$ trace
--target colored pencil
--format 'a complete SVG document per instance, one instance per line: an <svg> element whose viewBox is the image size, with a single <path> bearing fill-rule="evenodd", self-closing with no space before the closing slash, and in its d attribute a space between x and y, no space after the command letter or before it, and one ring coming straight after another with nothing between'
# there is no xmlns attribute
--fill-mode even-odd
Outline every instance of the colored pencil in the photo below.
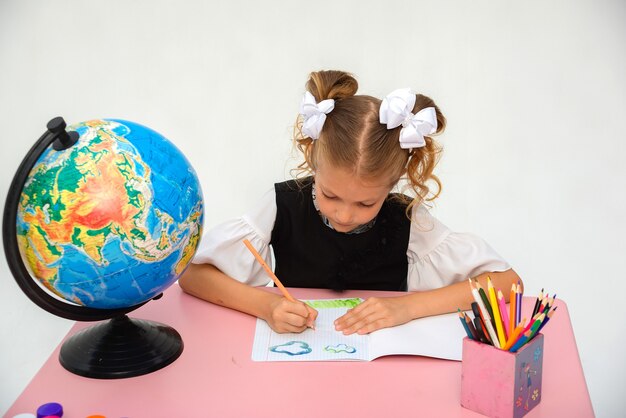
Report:
<svg viewBox="0 0 626 418"><path fill-rule="evenodd" d="M463 316L465 321L468 326L468 328L470 331L474 340L478 340L478 337L477 332L470 318L467 314L468 313L463 312Z"/></svg>
<svg viewBox="0 0 626 418"><path fill-rule="evenodd" d="M490 277L487 278L489 296L491 304L498 340L502 348L506 343L506 338L504 333L504 329L502 323L502 319L500 314L500 310L494 288L492 283Z"/></svg>
<svg viewBox="0 0 626 418"><path fill-rule="evenodd" d="M543 313L546 308L547 305L549 301L547 297L544 297L544 298L541 303L538 310L538 313Z"/></svg>
<svg viewBox="0 0 626 418"><path fill-rule="evenodd" d="M471 279L469 281L473 296L478 305L479 308L483 315L485 326L491 340L496 348L500 348L498 337L495 331L491 322L491 318L487 309L483 303L478 291L473 285Z"/></svg>
<svg viewBox="0 0 626 418"><path fill-rule="evenodd" d="M487 308L489 314L490 320L495 327L495 323L493 320L494 317L492 307L490 303L487 295L485 291L477 280L474 280L474 284L477 289L485 307Z"/></svg>
<svg viewBox="0 0 626 418"><path fill-rule="evenodd" d="M531 333L530 339L532 339L534 336L538 331L547 316L545 315L547 314L541 314L530 329Z"/></svg>
<svg viewBox="0 0 626 418"><path fill-rule="evenodd" d="M518 323L521 321L522 301L523 294L521 286L521 284L518 280L518 282L516 290L517 291L516 298L517 321Z"/></svg>
<svg viewBox="0 0 626 418"><path fill-rule="evenodd" d="M517 297L516 296L516 285L512 284L510 293L509 318L509 329L514 330L517 326L517 320L516 301Z"/></svg>
<svg viewBox="0 0 626 418"><path fill-rule="evenodd" d="M467 336L471 339L474 340L474 338L470 331L470 330L465 320L465 318L463 314L460 309L458 309L458 313L459 319L466 332Z"/></svg>
<svg viewBox="0 0 626 418"><path fill-rule="evenodd" d="M537 313L531 320L527 325L523 332L524 333L530 330L535 324L535 323L539 324L536 326L539 326L545 317L545 314L541 314Z"/></svg>
<svg viewBox="0 0 626 418"><path fill-rule="evenodd" d="M490 344L490 342L487 338L486 336L486 332L484 328L484 326L479 316L474 317L474 323L477 334L480 341L486 344Z"/></svg>
<svg viewBox="0 0 626 418"><path fill-rule="evenodd" d="M537 331L538 334L550 319L558 307L555 307L547 313L546 316L545 320L542 322Z"/></svg>
<svg viewBox="0 0 626 418"><path fill-rule="evenodd" d="M536 300L531 316L535 316L537 313L541 302L543 298L543 293L544 289L542 288L540 293L537 299Z"/></svg>
<svg viewBox="0 0 626 418"><path fill-rule="evenodd" d="M509 350L511 352L516 352L529 340L531 332L527 331L528 332L525 332Z"/></svg>
<svg viewBox="0 0 626 418"><path fill-rule="evenodd" d="M506 305L502 292L498 289L497 296L499 308L504 330L505 341L513 330L510 326Z"/></svg>
<svg viewBox="0 0 626 418"><path fill-rule="evenodd" d="M503 350L509 350L512 346L517 340L525 327L525 325L526 319L524 318L520 323L512 332L507 341L507 342L503 348Z"/></svg>
<svg viewBox="0 0 626 418"><path fill-rule="evenodd" d="M473 322L479 324L474 327L481 330L485 339L488 344L492 344L485 326L485 321L479 307L477 302L472 302L471 307L475 317Z"/></svg>
<svg viewBox="0 0 626 418"><path fill-rule="evenodd" d="M284 297L290 301L295 302L295 300L289 293L271 269L266 263L261 256L247 239L244 239L243 242L256 259L262 266L266 272L282 293Z"/></svg>

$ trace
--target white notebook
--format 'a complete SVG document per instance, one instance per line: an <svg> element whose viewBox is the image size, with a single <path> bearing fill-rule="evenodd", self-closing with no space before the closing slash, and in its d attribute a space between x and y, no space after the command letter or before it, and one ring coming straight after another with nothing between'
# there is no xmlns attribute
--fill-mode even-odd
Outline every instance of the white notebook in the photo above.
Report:
<svg viewBox="0 0 626 418"><path fill-rule="evenodd" d="M319 311L315 330L308 329L298 334L293 333L281 334L274 332L264 320L257 319L252 356L253 361L370 361L382 356L393 355L417 355L461 361L462 355L462 340L466 335L457 313L421 318L399 326L379 330L366 335L344 335L334 329L333 321L363 301L357 297L349 299L325 299L304 301Z"/></svg>

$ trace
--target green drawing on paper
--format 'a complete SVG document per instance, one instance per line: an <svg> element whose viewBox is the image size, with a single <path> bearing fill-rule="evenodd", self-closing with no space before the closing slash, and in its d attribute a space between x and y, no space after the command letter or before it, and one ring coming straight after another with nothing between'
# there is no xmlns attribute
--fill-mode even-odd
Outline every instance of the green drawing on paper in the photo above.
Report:
<svg viewBox="0 0 626 418"><path fill-rule="evenodd" d="M310 300L304 302L315 309L341 308L346 308L350 309L355 307L361 303L363 299L357 298L351 298L347 299L343 299L321 300Z"/></svg>
<svg viewBox="0 0 626 418"><path fill-rule="evenodd" d="M349 346L343 343L339 344L334 345L329 345L324 348L324 352L325 351L332 353L345 353L352 354L356 352L357 351L355 347Z"/></svg>

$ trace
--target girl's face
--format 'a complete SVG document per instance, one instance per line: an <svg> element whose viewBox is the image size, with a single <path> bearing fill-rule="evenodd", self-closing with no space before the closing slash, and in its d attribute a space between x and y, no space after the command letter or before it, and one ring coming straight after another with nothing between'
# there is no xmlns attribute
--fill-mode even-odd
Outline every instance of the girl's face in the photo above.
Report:
<svg viewBox="0 0 626 418"><path fill-rule="evenodd" d="M378 213L392 187L386 180L380 180L367 181L357 178L352 171L333 167L328 164L320 164L315 175L316 198L319 210L326 216L335 230L339 232L349 232L359 226L371 221Z"/></svg>

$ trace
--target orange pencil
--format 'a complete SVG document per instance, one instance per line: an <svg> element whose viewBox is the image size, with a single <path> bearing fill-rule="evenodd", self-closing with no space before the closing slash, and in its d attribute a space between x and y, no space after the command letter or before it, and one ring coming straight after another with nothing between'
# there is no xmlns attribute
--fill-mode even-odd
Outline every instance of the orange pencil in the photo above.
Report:
<svg viewBox="0 0 626 418"><path fill-rule="evenodd" d="M261 256L247 239L244 239L243 242L256 259L262 266L266 272L282 293L284 297L290 301L295 302L295 299L291 296L287 290L283 285L278 278L270 268L265 262Z"/></svg>
<svg viewBox="0 0 626 418"><path fill-rule="evenodd" d="M518 338L525 326L526 319L524 318L517 327L513 330L506 343L503 349L504 350L509 350L512 346L518 339Z"/></svg>

